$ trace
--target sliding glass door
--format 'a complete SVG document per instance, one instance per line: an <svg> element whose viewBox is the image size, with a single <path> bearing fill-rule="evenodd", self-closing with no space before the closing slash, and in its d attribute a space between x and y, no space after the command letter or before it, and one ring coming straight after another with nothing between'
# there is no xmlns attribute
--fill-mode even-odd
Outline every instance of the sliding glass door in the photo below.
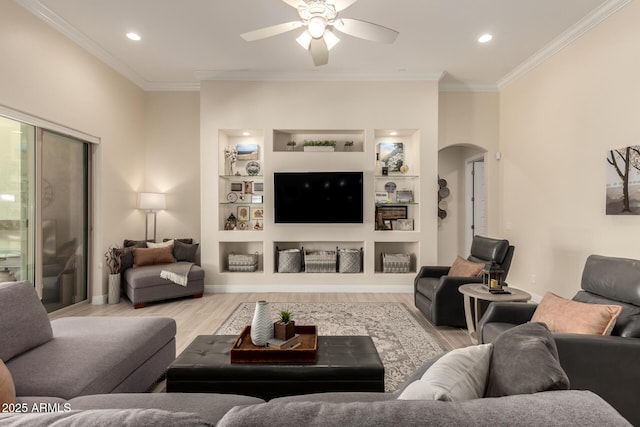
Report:
<svg viewBox="0 0 640 427"><path fill-rule="evenodd" d="M87 267L89 216L89 143L0 116L0 217L0 281L29 280L34 284L46 309L50 312L87 299Z"/></svg>
<svg viewBox="0 0 640 427"><path fill-rule="evenodd" d="M42 130L40 207L42 239L42 301L49 312L87 299L87 271L86 267L87 253L88 219L88 143L69 137Z"/></svg>

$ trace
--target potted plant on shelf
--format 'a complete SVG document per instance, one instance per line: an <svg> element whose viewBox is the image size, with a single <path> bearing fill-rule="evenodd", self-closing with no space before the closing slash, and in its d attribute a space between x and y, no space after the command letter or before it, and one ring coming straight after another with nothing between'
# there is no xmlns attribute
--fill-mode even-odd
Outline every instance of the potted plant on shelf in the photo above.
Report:
<svg viewBox="0 0 640 427"><path fill-rule="evenodd" d="M295 322L291 318L291 312L286 310L282 310L278 321L274 322L274 338L280 340L285 341L291 338L295 335Z"/></svg>
<svg viewBox="0 0 640 427"><path fill-rule="evenodd" d="M333 140L325 140L323 141L319 140L313 141L315 140L304 140L304 151L335 151L335 146L336 148L337 141Z"/></svg>
<svg viewBox="0 0 640 427"><path fill-rule="evenodd" d="M355 141L346 141L344 145L344 151L345 151L349 152L353 150L354 142Z"/></svg>
<svg viewBox="0 0 640 427"><path fill-rule="evenodd" d="M295 146L297 145L296 141L295 141L292 140L287 142L286 147L287 151L295 151Z"/></svg>

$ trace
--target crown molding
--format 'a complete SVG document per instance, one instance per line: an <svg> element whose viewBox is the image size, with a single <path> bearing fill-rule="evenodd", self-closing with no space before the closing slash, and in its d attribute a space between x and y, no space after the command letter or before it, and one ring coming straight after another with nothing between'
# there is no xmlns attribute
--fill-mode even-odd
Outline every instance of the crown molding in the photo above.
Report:
<svg viewBox="0 0 640 427"><path fill-rule="evenodd" d="M445 72L407 73L403 72L393 73L334 73L326 74L318 71L302 72L270 71L261 72L245 71L205 70L200 70L195 72L196 78L201 81L208 80L245 81L333 81L337 82L364 81L438 81L444 76Z"/></svg>
<svg viewBox="0 0 640 427"><path fill-rule="evenodd" d="M537 52L497 82L498 89L502 90L515 81L550 58L557 53L572 43L584 34L605 20L610 16L622 8L633 0L609 0L593 11L573 26L564 32L549 44Z"/></svg>
<svg viewBox="0 0 640 427"><path fill-rule="evenodd" d="M498 86L494 84L475 84L453 83L449 84L445 83L440 85L439 90L441 92L488 92L495 93L499 92Z"/></svg>

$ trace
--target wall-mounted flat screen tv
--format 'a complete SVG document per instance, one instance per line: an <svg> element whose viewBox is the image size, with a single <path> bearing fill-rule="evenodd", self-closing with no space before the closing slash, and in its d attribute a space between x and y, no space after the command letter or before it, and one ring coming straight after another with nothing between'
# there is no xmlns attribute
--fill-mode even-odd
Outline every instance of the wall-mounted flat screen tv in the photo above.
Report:
<svg viewBox="0 0 640 427"><path fill-rule="evenodd" d="M275 223L363 223L363 172L274 172L275 212Z"/></svg>

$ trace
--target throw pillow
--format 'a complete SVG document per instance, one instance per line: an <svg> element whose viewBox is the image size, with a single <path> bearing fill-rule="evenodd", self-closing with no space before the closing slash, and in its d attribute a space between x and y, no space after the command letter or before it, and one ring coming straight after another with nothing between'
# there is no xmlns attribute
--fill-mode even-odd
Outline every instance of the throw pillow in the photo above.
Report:
<svg viewBox="0 0 640 427"><path fill-rule="evenodd" d="M425 400L458 401L475 399L483 397L486 386L492 351L492 344L482 344L453 350L438 359L424 374L421 379L409 384L397 399L403 400Z"/></svg>
<svg viewBox="0 0 640 427"><path fill-rule="evenodd" d="M536 309L532 317L531 321L545 323L552 332L585 334L610 335L612 330L623 307L616 305L611 305L584 303L570 300L558 296L550 292L547 292Z"/></svg>
<svg viewBox="0 0 640 427"><path fill-rule="evenodd" d="M134 263L133 266L136 267L150 265L172 263L176 262L176 260L173 256L172 251L172 247L166 247L162 248L133 248Z"/></svg>
<svg viewBox="0 0 640 427"><path fill-rule="evenodd" d="M174 240L173 254L177 261L196 262L196 256L199 245L198 243L194 244L190 244L184 243L179 240Z"/></svg>
<svg viewBox="0 0 640 427"><path fill-rule="evenodd" d="M448 276L463 277L476 277L480 275L485 266L485 263L479 263L473 262L466 260L459 256L457 256L448 273Z"/></svg>
<svg viewBox="0 0 640 427"><path fill-rule="evenodd" d="M191 238L174 238L172 239L164 238L163 241L164 242L171 240L178 241L188 244L193 244L193 239Z"/></svg>
<svg viewBox="0 0 640 427"><path fill-rule="evenodd" d="M161 243L147 242L147 247L150 248L172 247L173 247L174 243L174 240L168 240Z"/></svg>
<svg viewBox="0 0 640 427"><path fill-rule="evenodd" d="M135 240L125 239L123 243L123 248L132 247L146 248L147 246L147 242L151 242L150 241L139 240Z"/></svg>
<svg viewBox="0 0 640 427"><path fill-rule="evenodd" d="M18 355L53 339L53 334L50 321L46 311L32 284L26 280L21 282L10 282L0 284L0 312L2 316L2 323L0 329L0 360L7 361Z"/></svg>
<svg viewBox="0 0 640 427"><path fill-rule="evenodd" d="M569 386L569 379L560 365L555 341L552 334L544 324L531 322L514 327L500 334L493 343L493 348L485 397L496 397L519 394L528 394L545 391L556 390L567 390Z"/></svg>
<svg viewBox="0 0 640 427"><path fill-rule="evenodd" d="M0 359L0 412L2 412L6 404L14 404L16 401L16 396L15 385L12 378L11 374L5 364Z"/></svg>

